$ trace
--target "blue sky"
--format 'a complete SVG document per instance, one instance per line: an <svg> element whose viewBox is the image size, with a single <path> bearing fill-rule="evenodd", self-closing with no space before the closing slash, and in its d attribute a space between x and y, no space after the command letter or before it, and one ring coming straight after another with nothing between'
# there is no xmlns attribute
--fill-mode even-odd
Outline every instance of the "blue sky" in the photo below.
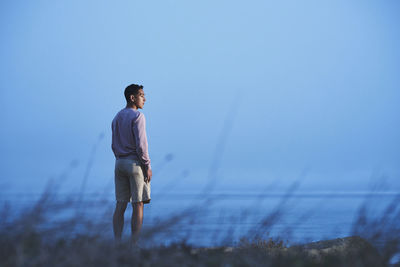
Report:
<svg viewBox="0 0 400 267"><path fill-rule="evenodd" d="M39 190L50 177L57 177L75 161L79 163L68 175L69 188L79 187L93 147L97 143L88 182L93 188L112 185L114 159L110 147L111 133L110 124L115 113L124 107L123 89L130 83L143 84L148 100L143 111L147 117L150 152L155 172L154 187L175 182L184 190L195 190L211 179L218 179L218 189L253 190L275 181L286 184L305 173L306 188L322 190L364 190L372 178L379 179L386 177L389 190L399 190L400 128L400 75L400 61L399 2L393 1L161 1L156 2L136 1L3 1L0 8L1 60L0 66L1 178L4 190L29 191ZM218 160L218 172L213 176L207 176L214 160ZM166 154L173 154L172 162L164 163Z"/></svg>

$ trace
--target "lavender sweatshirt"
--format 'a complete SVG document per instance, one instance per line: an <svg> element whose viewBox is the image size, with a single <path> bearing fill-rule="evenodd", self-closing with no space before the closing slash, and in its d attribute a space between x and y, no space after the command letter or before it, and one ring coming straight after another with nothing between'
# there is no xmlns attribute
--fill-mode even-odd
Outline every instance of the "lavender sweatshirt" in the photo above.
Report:
<svg viewBox="0 0 400 267"><path fill-rule="evenodd" d="M144 166L151 169L150 160L148 152L148 146L146 134L146 123L144 114L132 108L125 108L117 113L112 122L112 149L116 158L123 157L134 159L139 161Z"/></svg>

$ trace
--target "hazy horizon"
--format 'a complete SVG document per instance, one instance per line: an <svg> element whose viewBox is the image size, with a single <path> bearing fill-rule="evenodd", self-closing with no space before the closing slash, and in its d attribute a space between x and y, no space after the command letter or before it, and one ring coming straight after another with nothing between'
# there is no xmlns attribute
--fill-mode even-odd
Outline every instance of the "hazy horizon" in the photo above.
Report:
<svg viewBox="0 0 400 267"><path fill-rule="evenodd" d="M49 178L64 179L67 190L79 190L89 162L93 160L86 189L113 187L114 157L111 150L111 119L124 106L123 89L131 83L143 84L147 99L143 111L147 119L149 149L154 171L154 192L168 184L181 191L201 190L211 179L216 181L215 190L261 190L271 184L284 188L301 177L303 190L362 191L384 181L386 191L400 191L400 104L400 61L399 2L336 1L331 3L316 1L295 2L251 1L246 3L233 1L205 1L193 3L184 1L141 2L123 1L119 2L43 1L28 2L4 1L1 5L0 119L2 123L1 140L1 183L4 191L39 192ZM68 178L61 177L66 169Z"/></svg>

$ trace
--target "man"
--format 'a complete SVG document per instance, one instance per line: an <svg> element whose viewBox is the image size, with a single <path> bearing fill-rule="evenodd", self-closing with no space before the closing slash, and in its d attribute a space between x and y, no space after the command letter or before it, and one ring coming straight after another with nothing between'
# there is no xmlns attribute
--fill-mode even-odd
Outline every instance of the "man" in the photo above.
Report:
<svg viewBox="0 0 400 267"><path fill-rule="evenodd" d="M112 122L112 149L116 158L115 167L115 185L116 205L113 217L113 228L115 240L120 242L124 224L124 214L128 203L130 200L133 208L131 220L132 242L137 243L143 220L143 205L150 202L150 182L152 177L152 173L148 151L145 120L144 114L137 110L142 109L146 100L142 85L132 84L125 88L124 94L127 103L126 107L117 113Z"/></svg>

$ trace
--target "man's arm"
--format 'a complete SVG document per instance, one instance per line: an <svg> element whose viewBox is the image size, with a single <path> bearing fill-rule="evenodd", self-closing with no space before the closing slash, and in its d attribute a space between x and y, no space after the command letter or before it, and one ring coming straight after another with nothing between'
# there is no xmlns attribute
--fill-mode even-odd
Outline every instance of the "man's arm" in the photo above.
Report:
<svg viewBox="0 0 400 267"><path fill-rule="evenodd" d="M111 148L114 154L115 155L116 155L114 145L114 119L111 124L112 139L111 144Z"/></svg>
<svg viewBox="0 0 400 267"><path fill-rule="evenodd" d="M149 154L148 151L148 147L146 131L146 123L145 119L144 114L140 113L140 114L135 121L133 125L133 129L135 138L136 146L136 151L143 168L144 168L144 172L146 181L149 182L151 179L152 173Z"/></svg>

